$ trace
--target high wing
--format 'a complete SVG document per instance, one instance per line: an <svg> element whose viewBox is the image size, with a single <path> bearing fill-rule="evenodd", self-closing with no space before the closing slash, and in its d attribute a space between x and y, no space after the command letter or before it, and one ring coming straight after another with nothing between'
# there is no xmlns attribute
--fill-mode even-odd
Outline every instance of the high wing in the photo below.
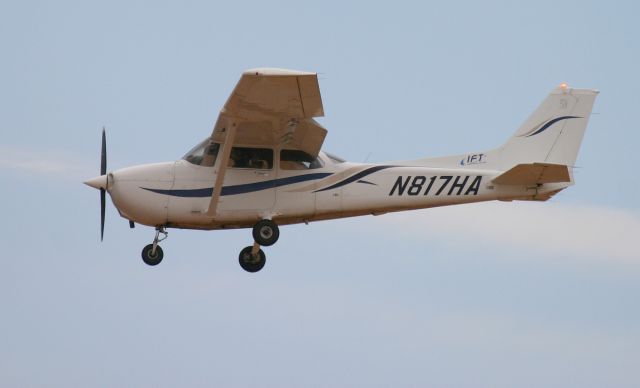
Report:
<svg viewBox="0 0 640 388"><path fill-rule="evenodd" d="M256 146L283 147L305 151L312 156L317 156L326 135L327 130L311 118L324 116L317 76L318 74L291 70L277 69L254 69L245 71L221 111L213 131L213 141L223 143L225 139L225 132L230 120L237 124L235 143Z"/></svg>
<svg viewBox="0 0 640 388"><path fill-rule="evenodd" d="M324 116L323 107L316 73L282 69L264 68L245 71L221 111L213 130L212 141L221 144L220 156L224 161L229 158L233 145L245 145L257 147L282 148L304 151L313 157L317 157L328 131L312 118ZM207 214L214 217L228 163L219 163L214 189Z"/></svg>

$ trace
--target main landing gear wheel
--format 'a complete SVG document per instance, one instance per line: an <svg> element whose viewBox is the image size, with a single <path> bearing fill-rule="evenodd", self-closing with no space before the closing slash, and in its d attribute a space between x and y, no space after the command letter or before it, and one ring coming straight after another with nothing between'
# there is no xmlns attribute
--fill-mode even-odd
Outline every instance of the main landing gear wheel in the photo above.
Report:
<svg viewBox="0 0 640 388"><path fill-rule="evenodd" d="M264 266L266 262L266 257L263 251L260 249L254 254L252 254L253 246L249 246L241 250L239 257L239 264L245 271L253 273L260 271Z"/></svg>
<svg viewBox="0 0 640 388"><path fill-rule="evenodd" d="M163 251L160 246L156 245L155 249L155 253L153 253L154 244L149 244L143 248L142 253L142 258L144 262L148 265L153 266L158 265L162 261L163 257Z"/></svg>
<svg viewBox="0 0 640 388"><path fill-rule="evenodd" d="M162 261L163 257L163 252L162 248L157 244L162 241L168 237L168 233L163 229L165 228L161 226L156 228L156 232L155 237L152 244L150 244L144 247L141 255L144 262L148 265L153 266L158 265ZM160 238L160 234L164 235Z"/></svg>
<svg viewBox="0 0 640 388"><path fill-rule="evenodd" d="M270 246L276 243L279 237L279 229L276 223L271 220L265 219L259 221L254 225L253 230L253 237L255 242L262 246Z"/></svg>

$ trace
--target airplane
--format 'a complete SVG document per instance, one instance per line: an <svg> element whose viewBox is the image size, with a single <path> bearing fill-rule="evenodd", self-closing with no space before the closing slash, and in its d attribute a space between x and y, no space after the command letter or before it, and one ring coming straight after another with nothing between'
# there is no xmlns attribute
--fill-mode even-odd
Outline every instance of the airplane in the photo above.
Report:
<svg viewBox="0 0 640 388"><path fill-rule="evenodd" d="M162 261L164 255L159 243L168 237L167 228L211 230L243 228L252 228L253 244L241 249L239 256L240 265L246 272L258 272L265 266L266 256L261 247L273 246L279 239L279 226L366 215L381 215L385 213L493 200L508 201L518 200L545 201L574 183L573 169L598 90L570 88L564 83L554 89L542 103L503 145L488 151L379 164L349 162L321 149L328 130L313 119L324 115L317 73L271 68L258 68L245 71L221 110L211 134L177 161L140 165L107 172L105 131L103 127L100 175L83 183L100 190L101 212L101 241L104 235L106 192L122 217L128 220L132 229L136 223L156 228L155 239L142 250L143 262L153 267Z"/></svg>

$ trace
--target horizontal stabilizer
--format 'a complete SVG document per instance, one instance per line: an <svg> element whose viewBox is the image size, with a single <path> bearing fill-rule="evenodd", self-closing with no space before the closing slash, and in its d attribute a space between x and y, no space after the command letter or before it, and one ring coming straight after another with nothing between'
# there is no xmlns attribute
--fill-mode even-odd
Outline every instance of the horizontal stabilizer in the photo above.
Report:
<svg viewBox="0 0 640 388"><path fill-rule="evenodd" d="M533 163L531 164L519 164L493 179L492 183L507 185L528 185L550 183L572 182L567 165L563 165L544 163Z"/></svg>

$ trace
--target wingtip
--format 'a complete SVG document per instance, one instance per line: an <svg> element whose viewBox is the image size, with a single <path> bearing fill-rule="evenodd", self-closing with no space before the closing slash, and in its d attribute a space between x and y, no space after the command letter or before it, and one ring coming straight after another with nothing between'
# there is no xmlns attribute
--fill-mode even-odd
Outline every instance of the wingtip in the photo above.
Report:
<svg viewBox="0 0 640 388"><path fill-rule="evenodd" d="M248 69L243 72L244 75L265 76L292 76L313 75L317 73L304 71L290 69L278 68L271 68L265 67L263 68L256 68Z"/></svg>

